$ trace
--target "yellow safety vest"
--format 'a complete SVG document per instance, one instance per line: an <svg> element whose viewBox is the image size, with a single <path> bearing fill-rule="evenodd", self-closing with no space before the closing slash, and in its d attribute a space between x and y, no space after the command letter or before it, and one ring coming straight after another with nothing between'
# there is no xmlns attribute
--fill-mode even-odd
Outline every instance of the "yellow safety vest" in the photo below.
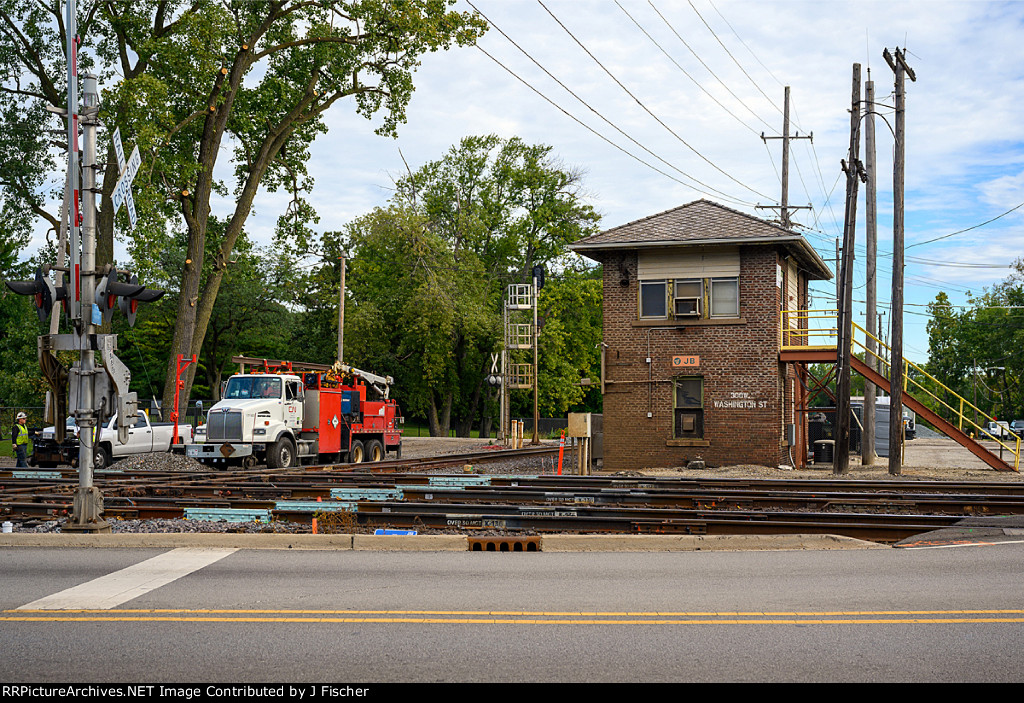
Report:
<svg viewBox="0 0 1024 703"><path fill-rule="evenodd" d="M25 425L17 424L18 434L16 442L16 445L28 445L28 431Z"/></svg>

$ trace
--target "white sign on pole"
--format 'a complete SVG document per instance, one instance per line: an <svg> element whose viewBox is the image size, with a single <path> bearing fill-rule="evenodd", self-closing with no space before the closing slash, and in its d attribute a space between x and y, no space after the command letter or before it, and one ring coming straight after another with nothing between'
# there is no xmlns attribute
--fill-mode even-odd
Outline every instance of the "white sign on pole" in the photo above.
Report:
<svg viewBox="0 0 1024 703"><path fill-rule="evenodd" d="M113 137L113 141L118 164L119 173L123 172L125 168L125 160L123 147L121 138L119 128L116 128Z"/></svg>
<svg viewBox="0 0 1024 703"><path fill-rule="evenodd" d="M111 196L115 214L120 208L122 203L126 203L132 227L136 226L137 218L131 191L131 185L141 165L141 158L137 145L127 162L122 168L122 172ZM120 145L119 135L115 132L115 148ZM119 155L124 153L119 150ZM118 158L123 159L123 155Z"/></svg>
<svg viewBox="0 0 1024 703"><path fill-rule="evenodd" d="M129 215L132 228L137 225L137 217L133 198L129 189L126 195L126 205Z"/></svg>

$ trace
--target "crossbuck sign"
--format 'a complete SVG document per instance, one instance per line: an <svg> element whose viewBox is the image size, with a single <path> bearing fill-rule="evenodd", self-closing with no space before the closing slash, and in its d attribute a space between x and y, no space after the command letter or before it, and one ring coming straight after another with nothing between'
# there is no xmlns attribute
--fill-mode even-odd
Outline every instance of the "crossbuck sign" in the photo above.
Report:
<svg viewBox="0 0 1024 703"><path fill-rule="evenodd" d="M117 156L120 176L112 194L113 205L115 214L120 208L122 202L126 204L132 227L136 225L137 217L131 190L131 186L141 164L141 158L137 145L133 150L130 159L125 163L123 147L118 127L113 136L115 151Z"/></svg>

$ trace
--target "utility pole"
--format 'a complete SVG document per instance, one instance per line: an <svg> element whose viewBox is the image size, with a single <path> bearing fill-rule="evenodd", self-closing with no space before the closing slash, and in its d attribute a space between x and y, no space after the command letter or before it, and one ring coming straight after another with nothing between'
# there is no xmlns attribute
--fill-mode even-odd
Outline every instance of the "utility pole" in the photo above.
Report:
<svg viewBox="0 0 1024 703"><path fill-rule="evenodd" d="M861 96L861 66L855 63L853 67L849 156L849 163L843 163L843 168L847 175L847 190L842 257L839 273L840 277L841 293L838 300L838 327L836 415L836 429L833 473L844 474L849 472L850 398L850 370L852 323L853 254L854 250L858 181L864 171L859 160L859 135Z"/></svg>
<svg viewBox="0 0 1024 703"><path fill-rule="evenodd" d="M876 282L877 238L877 207L876 156L874 118L874 85L870 77L870 69L866 69L869 77L865 85L865 169L867 173L866 196L866 304L867 352L865 360L870 369L878 372L876 339L877 335L876 314L877 297ZM863 466L874 465L876 457L875 442L876 416L875 407L877 392L876 385L866 378L863 408L863 426L861 460Z"/></svg>
<svg viewBox="0 0 1024 703"><path fill-rule="evenodd" d="M768 139L781 139L783 143L782 157L781 192L780 205L756 206L758 208L779 208L781 224L784 228L789 229L792 223L789 214L790 209L810 209L811 205L803 206L790 206L788 197L789 185L789 143L791 139L810 139L813 143L813 132L808 136L802 137L798 134L790 137L790 120L789 115L790 93L790 87L786 86L784 90L784 114L783 133L781 137L768 137L762 131L761 138L766 143Z"/></svg>
<svg viewBox="0 0 1024 703"><path fill-rule="evenodd" d="M343 362L344 324L345 298L346 258L345 251L340 254L340 282L339 305L337 353L338 362Z"/></svg>
<svg viewBox="0 0 1024 703"><path fill-rule="evenodd" d="M836 305L837 311L840 306L841 288L841 278L839 274L841 258L841 246L840 239L836 237L835 244L835 261L836 283Z"/></svg>
<svg viewBox="0 0 1024 703"><path fill-rule="evenodd" d="M916 81L915 73L906 62L903 54L897 46L895 56L885 49L883 56L895 75L896 110L895 119L895 145L893 187L894 214L893 219L893 270L891 304L892 312L891 324L892 332L890 371L890 387L889 475L901 475L903 439L902 393L904 380L903 357L903 280L904 258L904 178L905 156L905 77L909 76L912 81Z"/></svg>
<svg viewBox="0 0 1024 703"><path fill-rule="evenodd" d="M67 97L66 118L68 133L68 165L67 188L70 194L70 205L68 210L70 245L69 274L71 293L69 297L69 318L74 321L81 316L82 306L80 282L82 270L80 246L80 212L79 208L80 178L78 123L79 114L77 60L78 41L77 32L77 0L67 0L65 25L66 29Z"/></svg>

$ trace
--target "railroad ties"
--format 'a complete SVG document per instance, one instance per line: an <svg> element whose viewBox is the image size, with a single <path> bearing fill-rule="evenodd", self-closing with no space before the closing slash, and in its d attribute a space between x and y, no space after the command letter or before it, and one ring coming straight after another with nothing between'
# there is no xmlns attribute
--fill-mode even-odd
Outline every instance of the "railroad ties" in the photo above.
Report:
<svg viewBox="0 0 1024 703"><path fill-rule="evenodd" d="M955 483L922 481L772 480L615 476L585 476L425 473L472 463L479 467L490 457L505 461L515 456L508 451L444 457L432 463L419 460L270 470L181 472L153 471L97 472L96 481L103 493L107 519L180 519L269 523L281 521L311 526L315 517L321 532L370 532L383 528L470 534L479 550L533 551L537 535L554 533L719 535L726 534L833 534L887 543L955 524L966 517L1024 514L1024 485L1005 483ZM77 477L75 471L0 471L0 519L28 525L69 515Z"/></svg>

